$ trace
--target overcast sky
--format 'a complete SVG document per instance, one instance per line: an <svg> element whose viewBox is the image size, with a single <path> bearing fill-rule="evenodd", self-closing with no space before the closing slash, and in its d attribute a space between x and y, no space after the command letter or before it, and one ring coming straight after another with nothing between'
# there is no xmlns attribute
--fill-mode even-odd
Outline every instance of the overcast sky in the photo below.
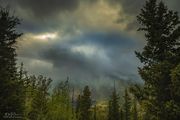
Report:
<svg viewBox="0 0 180 120"><path fill-rule="evenodd" d="M145 0L0 0L2 5L8 5L14 13L17 16L22 20L21 24L18 28L19 31L24 33L24 34L19 41L18 46L18 63L23 62L27 71L31 74L42 75L53 78L54 82L65 80L68 75L71 79L71 82L77 86L89 85L97 90L102 90L110 88L113 84L113 80L121 81L121 85L125 81L130 81L139 82L141 81L136 68L141 65L134 53L135 50L139 51L143 48L145 41L142 33L137 32L138 25L136 21L136 17L140 11ZM180 0L164 0L170 8L174 10L179 11Z"/></svg>

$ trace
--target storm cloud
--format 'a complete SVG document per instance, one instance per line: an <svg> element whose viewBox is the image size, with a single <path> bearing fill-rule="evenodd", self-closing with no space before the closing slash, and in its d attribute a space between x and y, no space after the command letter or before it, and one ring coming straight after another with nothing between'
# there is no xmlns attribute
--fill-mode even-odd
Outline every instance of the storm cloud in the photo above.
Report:
<svg viewBox="0 0 180 120"><path fill-rule="evenodd" d="M143 5L145 2L145 0L106 0L112 5L117 5L122 7L123 11L127 13L128 14L133 14L133 15L137 14L140 10L140 9Z"/></svg>
<svg viewBox="0 0 180 120"><path fill-rule="evenodd" d="M146 0L106 0L112 5L117 5L122 7L123 11L127 13L127 14L136 15L138 14L145 3ZM180 1L178 0L163 0L161 1L165 2L165 4L172 9L177 11L180 12L180 8L179 7ZM156 0L159 2L161 0Z"/></svg>
<svg viewBox="0 0 180 120"><path fill-rule="evenodd" d="M14 11L13 15L17 15L22 21L20 26L18 26L18 31L25 33L19 40L18 45L18 63L23 62L28 73L37 75L42 74L53 79L55 83L65 79L68 75L71 79L73 84L77 87L81 88L85 85L89 85L96 91L110 90L113 86L113 80L117 80L118 85L125 87L128 81L135 82L143 82L139 76L137 67L141 65L134 53L135 50L139 51L143 48L145 41L143 35L137 32L138 24L135 17L139 14L140 10L145 2L145 0L5 0L1 0L2 5L6 6L7 5ZM164 0L171 9L179 11L179 0ZM97 96L101 96L97 92Z"/></svg>
<svg viewBox="0 0 180 120"><path fill-rule="evenodd" d="M30 35L26 37L33 39L33 43L28 43L28 39L24 38L21 42L23 46L21 48L18 52L19 54L19 61L23 60L25 63L27 68L31 74L42 74L50 77L55 80L55 83L60 80L65 80L68 75L71 79L71 83L77 87L82 88L84 85L88 85L95 90L100 91L104 90L104 86L109 86L110 90L113 86L112 80L117 80L117 83L123 85L120 88L125 86L129 81L134 82L141 82L140 78L137 74L137 66L140 66L140 64L134 53L135 50L141 46L141 43L134 39L126 35L111 31L101 32L97 31L88 31L90 32L74 35L71 37L63 37L61 38L57 37L54 41L50 38L46 41L39 41L37 36L42 36L38 35L34 38L29 36L34 36L36 35ZM98 97L100 93L96 93Z"/></svg>
<svg viewBox="0 0 180 120"><path fill-rule="evenodd" d="M133 16L133 17L132 21L127 24L127 28L126 29L127 31L134 30L134 31L137 30L138 26L136 19L136 16L140 13L141 7L142 9L144 5L146 1L147 0L106 0L110 5L114 6L118 6L123 10L119 12L119 18L121 18L122 11L127 14L131 16ZM179 8L180 1L178 0L157 0L158 2L162 1L172 10L174 10L180 13L180 6ZM121 23L122 21L122 19L117 19L117 23Z"/></svg>
<svg viewBox="0 0 180 120"><path fill-rule="evenodd" d="M8 1L3 1L5 5L9 5L11 7L13 6L22 11L23 11L27 12L25 13L31 15L35 18L50 18L58 15L59 13L64 12L72 12L76 10L79 6L81 3L85 3L90 4L97 2L97 0L6 0Z"/></svg>
<svg viewBox="0 0 180 120"><path fill-rule="evenodd" d="M71 11L75 10L78 6L79 5L79 1L77 0L17 0L17 2L18 6L25 10L32 12L32 13L34 16L35 17L41 18L42 17L53 17L51 16L56 15L60 12L67 11Z"/></svg>
<svg viewBox="0 0 180 120"><path fill-rule="evenodd" d="M71 72L72 75L75 71L77 76L77 74L78 74L82 76L86 71L86 74L90 74L90 77L99 76L99 77L103 76L110 77L115 76L115 74L121 73L126 74L128 71L129 75L131 74L135 74L134 70L136 69L137 60L132 62L134 62L135 63L131 63L131 58L134 60L135 56L133 52L139 45L133 39L114 32L93 32L89 33L86 33L82 35L73 36L73 38L65 39L67 40L60 40L50 44L47 43L42 45L39 43L35 43L39 47L38 48L35 53L29 49L31 49L34 47L34 51L37 47L33 44L27 44L27 45L24 51L20 51L19 54L22 57L29 57L42 60L47 61L53 64L54 67L58 69L66 69L66 72ZM119 74L119 78L121 78L121 74ZM120 69L118 68L123 67L124 69Z"/></svg>

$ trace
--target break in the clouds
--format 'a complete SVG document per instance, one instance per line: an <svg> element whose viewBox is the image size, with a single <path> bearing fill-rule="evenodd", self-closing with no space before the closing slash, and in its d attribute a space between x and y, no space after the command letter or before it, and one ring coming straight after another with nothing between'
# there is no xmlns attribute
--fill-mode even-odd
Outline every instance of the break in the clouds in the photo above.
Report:
<svg viewBox="0 0 180 120"><path fill-rule="evenodd" d="M133 52L141 50L145 42L141 34L136 31L138 25L136 21L136 17L146 0L1 0L1 5L5 6L7 5L16 13L12 13L16 15L22 20L21 24L17 29L25 34L20 39L18 45L18 62L24 62L26 69L29 73L36 74L41 74L53 78L55 82L65 79L69 75L74 85L81 86L87 84L95 88L100 91L108 86L112 86L112 80L116 80L123 84L123 81L133 81L137 82L141 81L136 68L141 65ZM178 6L179 0L164 0L171 9L180 11Z"/></svg>

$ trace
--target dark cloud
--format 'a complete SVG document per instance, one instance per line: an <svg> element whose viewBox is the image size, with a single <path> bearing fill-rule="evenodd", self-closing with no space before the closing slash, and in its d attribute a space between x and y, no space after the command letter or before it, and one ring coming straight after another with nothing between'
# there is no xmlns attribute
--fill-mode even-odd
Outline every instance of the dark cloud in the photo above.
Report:
<svg viewBox="0 0 180 120"><path fill-rule="evenodd" d="M127 25L126 29L124 30L129 31L136 31L138 27L137 20L136 22L136 17L140 12L140 10L143 6L145 2L145 0L106 0L112 7L115 6L120 6L118 7L123 8L119 11L118 15L119 13L119 17L115 22L115 23L120 24L121 24L126 21L128 20L126 18L124 19L121 18L121 14L123 13L128 16L131 16L132 17L131 21L128 22Z"/></svg>
<svg viewBox="0 0 180 120"><path fill-rule="evenodd" d="M112 5L120 5L122 7L124 12L128 14L137 14L145 2L145 0L106 0Z"/></svg>
<svg viewBox="0 0 180 120"><path fill-rule="evenodd" d="M134 31L138 30L139 26L138 21L135 20L131 22L127 25L126 29L127 31L131 31L134 30Z"/></svg>
<svg viewBox="0 0 180 120"><path fill-rule="evenodd" d="M63 48L63 46L59 46L61 45L57 46L53 46L55 47L49 49L45 51L42 52L40 56L44 59L53 63L54 67L59 69L66 68L70 70L68 71L74 71L76 69L81 69L82 71L80 72L83 72L84 70L84 72L89 70L92 69L88 59L84 56L78 53L74 53L67 48Z"/></svg>
<svg viewBox="0 0 180 120"><path fill-rule="evenodd" d="M62 40L51 43L42 44L41 42L37 42L33 44L28 44L24 46L23 50L20 51L19 54L20 57L35 59L40 59L38 60L46 61L53 64L54 68L63 71L64 73L68 73L78 78L80 75L84 79L88 77L93 79L97 79L102 76L113 79L115 78L120 80L123 79L127 80L128 79L136 79L133 75L137 76L136 72L137 70L138 61L134 55L134 51L139 46L136 40L116 32L110 31L108 32L90 32L82 34L83 35L74 36L68 40ZM58 76L59 74L55 75Z"/></svg>
<svg viewBox="0 0 180 120"><path fill-rule="evenodd" d="M19 62L23 61L29 72L33 74L42 74L53 78L56 82L59 80L65 80L68 75L72 78L72 83L78 87L81 87L85 85L89 85L96 91L101 91L96 93L98 96L102 96L98 93L108 93L113 86L112 80L117 80L120 87L121 86L126 86L127 81L140 81L137 71L137 66L141 65L133 52L141 48L143 43L136 39L136 35L133 36L129 31L136 31L137 27L136 17L146 0L71 0L0 0L4 5L9 4L10 8L15 11L20 19L23 19L22 24L18 29L31 37L21 39L26 39L21 45L18 52ZM53 33L57 32L59 38L51 40L43 41L33 38L33 36L49 33ZM180 11L179 6L180 0L164 0L171 9ZM117 19L116 23L123 24L118 27L114 24L117 14L120 15L121 19ZM118 8L116 7L122 7L122 10L118 13ZM92 14L92 9L96 12L100 14ZM126 33L127 35L123 34L122 32ZM102 11L102 17L100 16Z"/></svg>
<svg viewBox="0 0 180 120"><path fill-rule="evenodd" d="M147 0L106 0L112 5L120 5L123 9L124 12L131 15L137 15L140 11L140 10L143 6ZM165 2L165 4L172 9L180 12L180 6L179 8L180 1L178 0L163 0L161 1ZM156 0L159 1L161 0Z"/></svg>
<svg viewBox="0 0 180 120"><path fill-rule="evenodd" d="M33 13L34 16L37 17L41 18L42 17L53 17L51 16L56 15L60 12L65 11L71 11L75 10L78 6L79 4L79 0L15 0L17 5L21 8L28 11L28 10Z"/></svg>
<svg viewBox="0 0 180 120"><path fill-rule="evenodd" d="M67 45L68 44L79 45L91 45L92 47L95 46L102 48L105 48L105 50L112 49L110 48L116 49L114 48L123 49L127 48L126 49L130 48L130 49L134 48L135 44L136 44L135 41L130 38L125 37L119 33L115 32L94 32L92 33L86 33L80 36L73 38L73 40L68 41Z"/></svg>
<svg viewBox="0 0 180 120"><path fill-rule="evenodd" d="M23 58L37 59L39 60L46 61L53 64L54 68L64 73L64 75L70 74L74 78L83 80L87 78L92 79L98 79L102 77L113 79L122 80L135 79L140 80L137 77L137 66L139 63L134 54L134 50L139 47L139 43L135 40L122 34L112 31L103 32L93 31L95 32L90 32L75 36L65 40L57 40L54 42L43 44L40 42L36 42L32 44L28 44L24 46L23 51L21 50L18 55ZM55 74L56 78L58 78L59 74Z"/></svg>
<svg viewBox="0 0 180 120"><path fill-rule="evenodd" d="M73 13L81 6L85 5L90 6L96 3L99 0L9 0L3 1L5 0L0 0L1 5L5 7L6 6L8 6L12 12L22 20L21 23L20 30L26 33L30 33L29 32L33 33L48 32L52 30L57 30L67 28L72 29L72 27L76 22L77 24L77 17L75 20L73 17ZM69 20L71 23L66 23L66 18L68 22ZM72 20L71 22L70 20L71 18Z"/></svg>
<svg viewBox="0 0 180 120"><path fill-rule="evenodd" d="M138 62L133 52L138 46L135 42L135 41L130 38L124 36L117 33L106 32L102 33L94 32L75 37L71 40L65 41L60 43L56 43L50 48L49 48L38 53L42 60L45 60L51 62L54 66L56 68L60 70L63 70L69 73L73 76L81 76L85 79L87 74L89 78L96 79L103 76L108 78L125 79L135 79L134 74L136 77L136 73L135 73ZM72 49L80 46L81 49L81 45L85 50L79 51L72 51L75 49ZM84 52L92 51L93 47L94 49L91 54L84 54ZM90 46L90 51L88 47L86 46ZM133 62L132 59L136 59ZM122 67L124 69L119 69Z"/></svg>
<svg viewBox="0 0 180 120"><path fill-rule="evenodd" d="M81 37L81 39L85 42L92 44L95 44L100 46L104 46L106 48L114 46L119 48L123 47L122 48L128 47L133 48L131 47L135 45L133 40L129 37L129 38L121 34L116 31L109 31L105 32L101 31L102 32L94 32L88 33Z"/></svg>
<svg viewBox="0 0 180 120"><path fill-rule="evenodd" d="M110 5L115 6L113 5L118 5L122 7L123 12L124 12L129 15L134 16L134 20L128 24L127 23L127 27L126 30L129 31L135 30L139 27L138 26L136 19L136 16L140 13L141 7L142 9L144 5L146 0L107 0ZM168 8L179 12L180 14L180 10L179 3L180 5L180 0L163 0L163 1L168 7ZM121 23L125 20L122 21L122 19L117 19L116 23L117 21L117 23ZM161 0L157 0L158 2ZM120 11L120 15L121 17L121 13Z"/></svg>
<svg viewBox="0 0 180 120"><path fill-rule="evenodd" d="M64 12L72 12L78 8L80 4L80 3L84 3L91 4L96 2L99 0L9 0L2 2L6 5L10 5L9 6L16 9L20 9L22 10L21 13L24 12L25 12L24 14L34 15L32 16L37 19L44 18L50 18L58 15L59 13Z"/></svg>
<svg viewBox="0 0 180 120"><path fill-rule="evenodd" d="M56 42L50 47L44 47L48 49L41 50L37 53L38 59L45 61L53 64L53 69L57 70L53 77L56 76L54 81L64 78L68 75L71 79L71 83L78 88L83 88L84 85L88 85L96 92L92 95L97 98L104 98L105 96L109 96L110 92L113 87L113 83L112 80L116 80L118 85L118 89L123 89L128 83L137 82L141 82L140 78L137 74L137 67L139 64L138 60L134 54L134 50L139 47L138 42L124 35L112 32L97 32L85 33L79 36L75 36L71 39L60 42ZM92 48L96 48L93 54L87 55L80 51L76 52L71 48L82 46L86 47L87 46L92 46ZM105 55L101 57L102 53ZM88 48L87 50L84 52L88 52ZM30 55L25 54L28 56ZM108 90L107 88L108 85ZM106 94L101 94L104 93Z"/></svg>

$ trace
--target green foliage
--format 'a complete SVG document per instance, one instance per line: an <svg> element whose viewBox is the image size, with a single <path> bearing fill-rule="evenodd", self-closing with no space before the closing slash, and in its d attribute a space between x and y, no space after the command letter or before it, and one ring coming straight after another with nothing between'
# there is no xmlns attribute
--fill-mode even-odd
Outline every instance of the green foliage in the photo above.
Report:
<svg viewBox="0 0 180 120"><path fill-rule="evenodd" d="M179 45L179 43L178 39L180 34L180 30L178 13L167 9L167 5L166 7L163 2L161 2L157 4L156 0L148 0L145 5L143 9L141 9L141 13L139 14L137 18L138 22L143 26L138 29L144 31L145 31L145 36L147 41L147 45L144 47L144 51L141 53L136 52L137 56L141 61L143 63L148 65L166 60L170 60L174 62L178 62L179 58L179 56L177 60L173 58L178 54L179 54L177 50Z"/></svg>
<svg viewBox="0 0 180 120"><path fill-rule="evenodd" d="M114 90L112 94L111 99L109 101L109 107L108 116L108 120L120 120L120 116L119 105L119 98L116 92L116 90Z"/></svg>
<svg viewBox="0 0 180 120"><path fill-rule="evenodd" d="M16 27L20 24L20 20L16 17L11 15L8 9L2 8L0 8L0 104L0 118L3 119L3 116L6 114L14 112L12 113L20 114L22 118L23 117L24 105L24 100L23 83L18 79L18 75L16 67L16 55L15 44L17 43L17 39L23 34L17 32Z"/></svg>
<svg viewBox="0 0 180 120"><path fill-rule="evenodd" d="M108 120L108 111L109 113L108 105L107 101L100 101L95 103L97 104L93 106L95 107L92 108L95 114L93 114L92 120Z"/></svg>
<svg viewBox="0 0 180 120"><path fill-rule="evenodd" d="M171 100L167 102L166 101L165 108L166 108L168 113L172 115L169 115L173 117L173 120L178 120L176 119L180 118L180 86L179 88L180 84L180 64L176 66L171 72L171 90L172 100Z"/></svg>
<svg viewBox="0 0 180 120"><path fill-rule="evenodd" d="M83 92L83 93L80 98L80 102L79 115L79 120L90 120L91 116L90 112L90 108L92 103L91 97L91 93L88 86L85 86Z"/></svg>
<svg viewBox="0 0 180 120"><path fill-rule="evenodd" d="M120 111L120 120L124 120L124 114L122 108Z"/></svg>
<svg viewBox="0 0 180 120"><path fill-rule="evenodd" d="M80 109L81 99L81 95L78 95L76 102L76 108L75 111L77 120L78 119L80 118Z"/></svg>
<svg viewBox="0 0 180 120"><path fill-rule="evenodd" d="M67 81L59 83L54 89L51 97L51 98L49 102L49 105L48 120L75 120L75 115L73 118L74 113L73 112L75 111L72 111L72 107L74 107L69 103L71 102L70 99L70 93L69 82Z"/></svg>
<svg viewBox="0 0 180 120"><path fill-rule="evenodd" d="M132 85L129 87L130 93L132 93L133 94L135 99L139 102L143 101L147 96L147 92L146 94L142 85L134 84L136 85Z"/></svg>
<svg viewBox="0 0 180 120"><path fill-rule="evenodd" d="M132 116L132 120L138 120L138 115L137 106L137 102L135 98L133 101L133 107Z"/></svg>
<svg viewBox="0 0 180 120"><path fill-rule="evenodd" d="M172 90L171 88L172 91L171 91L173 99L180 104L180 86L179 88L180 84L180 63L177 67L172 70L171 75L171 84L172 82L171 86Z"/></svg>
<svg viewBox="0 0 180 120"><path fill-rule="evenodd" d="M124 100L124 119L126 120L130 120L131 118L131 110L130 112L131 106L131 98L130 97L127 89L125 89Z"/></svg>
<svg viewBox="0 0 180 120"><path fill-rule="evenodd" d="M173 98L177 98L178 95L174 91L177 87L178 83L174 83L172 82L177 81L175 76L176 76L175 67L179 64L180 58L180 43L179 45L180 30L178 13L170 10L165 6L163 2L157 3L157 0L148 0L145 5L141 12L137 17L138 22L141 24L140 31L144 31L147 42L147 44L144 48L142 52L136 52L137 56L144 65L142 68L139 68L139 72L143 80L145 81L143 89L139 89L137 86L134 90L136 97L140 100L141 106L145 113L144 115L144 119L153 120L163 120L176 120L178 117L179 103ZM172 114L172 112L175 113L177 114ZM174 109L175 110L169 110Z"/></svg>
<svg viewBox="0 0 180 120"><path fill-rule="evenodd" d="M98 106L94 105L93 114L94 112L93 117L94 118L92 119L97 120L97 107Z"/></svg>
<svg viewBox="0 0 180 120"><path fill-rule="evenodd" d="M33 92L34 96L32 96L31 107L31 108L28 114L28 118L31 120L46 120L46 115L48 112L48 94L49 96L48 92L50 85L50 84L52 80L50 79L48 79L40 75L41 76L35 77L32 79L35 80L34 87L35 87Z"/></svg>

